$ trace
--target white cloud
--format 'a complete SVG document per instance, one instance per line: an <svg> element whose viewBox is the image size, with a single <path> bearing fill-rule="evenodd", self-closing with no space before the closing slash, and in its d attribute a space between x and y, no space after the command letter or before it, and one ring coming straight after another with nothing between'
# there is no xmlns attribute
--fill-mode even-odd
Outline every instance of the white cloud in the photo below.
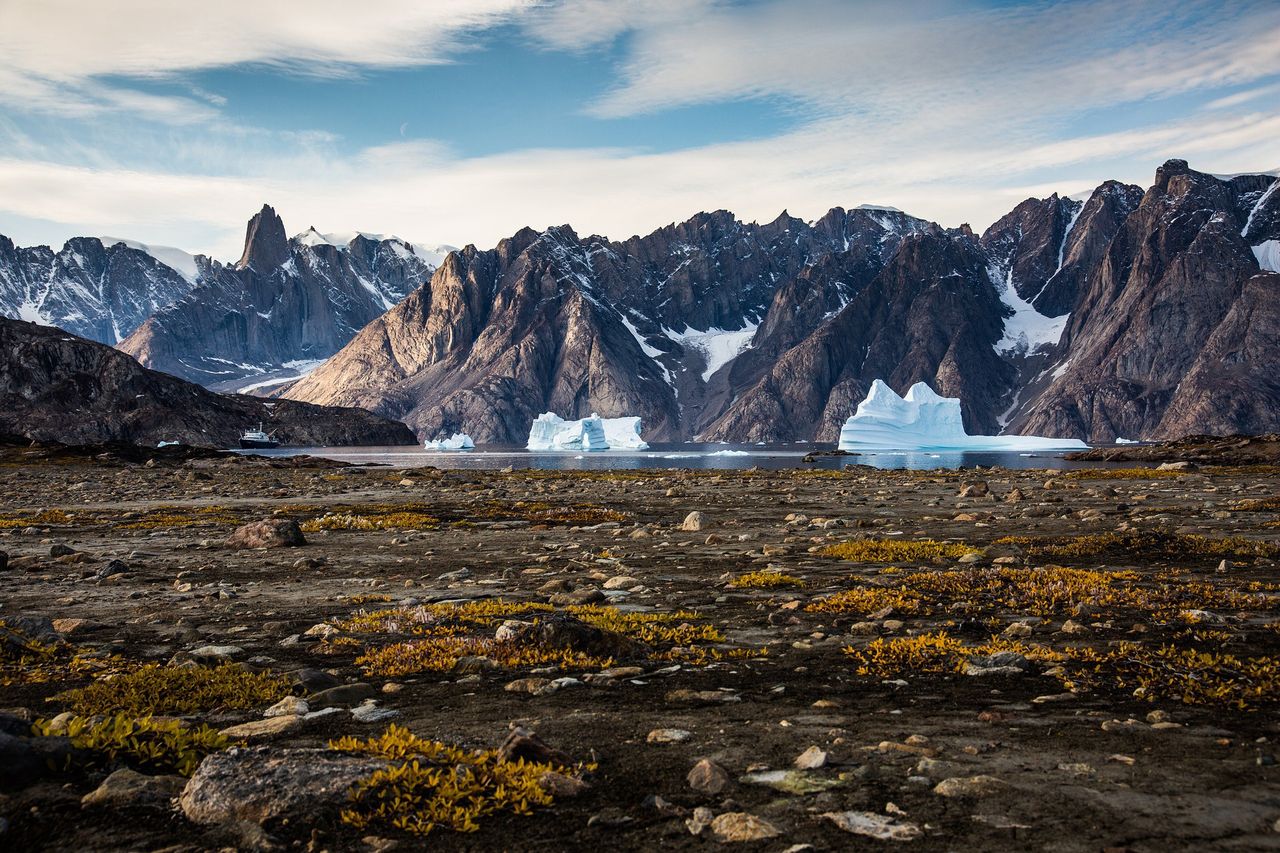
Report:
<svg viewBox="0 0 1280 853"><path fill-rule="evenodd" d="M500 21L530 5L531 0L386 0L355 6L345 0L224 0L215 3L159 2L152 0L115 0L87 3L82 0L8 0L0 6L0 101L20 109L42 109L67 114L87 114L114 109L134 111L159 120L187 122L205 120L219 103L196 91L191 98L148 96L122 83L103 84L100 77L157 78L195 70L250 64L315 75L346 75L362 69L411 66L443 62L466 43L467 34Z"/></svg>
<svg viewBox="0 0 1280 853"><path fill-rule="evenodd" d="M231 258L238 256L244 221L264 202L273 203L293 233L315 224L322 231L356 228L434 243L491 245L522 227L570 223L581 233L601 233L620 240L704 210L726 207L745 219L770 220L783 209L812 220L836 204L887 203L951 226L967 220L980 228L1006 212L1027 194L1074 193L1110 177L1146 184L1161 161L1172 155L1189 156L1193 167L1215 172L1244 171L1274 160L1274 139L1280 136L1280 116L1258 114L1189 119L1146 130L1082 137L1038 147L1001 149L976 156L967 152L941 153L922 147L887 155L874 140L860 140L835 123L770 140L718 145L660 154L614 149L524 151L480 158L460 158L437 146L407 142L368 149L355 158L326 158L319 150L301 156L295 165L277 160L267 176L232 178L73 167L22 160L0 160L0 229L34 221L66 223L67 233L112 233ZM1010 181L1014 175L1041 175L1049 167L1060 180L1033 184Z"/></svg>
<svg viewBox="0 0 1280 853"><path fill-rule="evenodd" d="M1027 195L1074 194L1110 177L1145 184L1163 159L1180 155L1207 172L1235 172L1275 167L1280 114L1263 108L1280 72L1280 5L1189 0L1172 7L1150 0L1085 0L989 8L962 0L906 3L773 0L738 5L714 0L576 0L534 7L523 0L377 3L353 12L349 3L229 2L201 7L127 0L70 11L70 1L11 0L0 7L0 100L94 120L71 128L49 119L41 134L0 117L0 230L51 240L77 233L113 233L235 258L246 218L265 201L277 206L292 231L365 229L435 242L489 246L525 225L573 224L577 230L624 238L706 209L727 208L747 219L771 220L782 208L812 219L834 204L885 203L948 224L986 225ZM519 14L535 43L554 51L616 50L622 58L617 83L589 107L600 121L729 99L760 97L800 106L801 126L770 138L661 152L615 148L523 150L472 158L440 142L390 140L350 156L327 130L283 134L228 124L217 95L175 85L172 97L143 93L118 82L122 76L171 78L193 69L249 63L294 73L338 75L448 60L476 30ZM163 132L131 120L138 112L165 124Z"/></svg>

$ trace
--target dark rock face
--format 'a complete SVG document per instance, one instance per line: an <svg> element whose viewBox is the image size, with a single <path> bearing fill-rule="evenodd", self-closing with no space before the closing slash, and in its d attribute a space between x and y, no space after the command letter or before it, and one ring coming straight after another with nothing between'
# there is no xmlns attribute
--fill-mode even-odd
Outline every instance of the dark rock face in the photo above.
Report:
<svg viewBox="0 0 1280 853"><path fill-rule="evenodd" d="M47 246L19 248L8 238L0 235L0 316L35 321L58 327L101 343L116 344L135 329L153 312L184 297L195 285L183 275L146 252L121 243L105 245L101 239L84 237L72 238L56 253ZM197 265L208 263L206 259L197 257Z"/></svg>
<svg viewBox="0 0 1280 853"><path fill-rule="evenodd" d="M360 410L330 408L289 401L271 402L252 397L218 394L191 383L143 367L123 353L57 329L14 320L0 319L0 431L35 440L79 444L119 441L153 444L163 440L201 446L234 447L241 431L260 422L284 444L309 445L408 444L415 438L403 425Z"/></svg>
<svg viewBox="0 0 1280 853"><path fill-rule="evenodd" d="M1183 432L1272 429L1277 396L1270 383L1274 328L1270 290L1253 247L1280 234L1280 196L1270 175L1213 178L1170 160L1149 190L1108 180L1082 202L1066 198L1028 199L977 238L967 226L949 230L889 209L834 209L812 225L784 214L766 225L739 223L722 210L619 243L577 236L567 225L540 233L525 229L488 252L471 247L450 255L429 283L365 329L321 369L282 392L291 399L366 407L404 420L426 436L464 430L482 443L523 443L533 417L548 409L566 417L640 415L649 441L691 438L744 441L831 440L876 377L901 390L920 380L961 401L969 432L1015 431L1107 441L1117 436L1151 438Z"/></svg>
<svg viewBox="0 0 1280 853"><path fill-rule="evenodd" d="M287 238L283 222L271 207L265 206L248 224L244 254L233 267L213 262L202 272L197 286L183 298L154 313L119 346L146 366L220 390L239 390L277 376L296 378L304 364L326 358L347 343L361 328L396 304L410 291L426 281L434 268L408 244L396 239L373 239L359 234L345 246L330 245L312 230L292 239Z"/></svg>
<svg viewBox="0 0 1280 853"><path fill-rule="evenodd" d="M765 332L776 349L802 338L844 303L907 235L937 227L894 211L835 211L812 225L784 216L766 225L745 224L720 211L622 243L579 237L567 225L538 233L526 228L488 252L469 247L449 255L430 282L362 331L343 352L283 393L293 399L366 407L402 419L427 436L463 429L481 442L523 443L536 414L550 410L567 417L640 415L647 435L659 440L689 437L707 417L729 401L726 361L701 333L739 332L737 346L747 346L756 325L770 312L779 284L802 274L817 259L839 252L848 256L831 267L847 269L850 282L814 281L813 275L795 286L814 298L807 312Z"/></svg>
<svg viewBox="0 0 1280 853"><path fill-rule="evenodd" d="M1125 222L1090 275L1060 342L1054 379L1012 424L1014 431L1109 440L1119 437L1172 438L1195 432L1265 432L1280 429L1280 393L1276 281L1280 276L1262 270L1247 238L1241 235L1258 220L1255 210L1274 178L1259 175L1225 180L1191 170L1184 161L1171 160L1158 170L1155 183ZM1267 232L1259 225L1254 237L1262 240Z"/></svg>
<svg viewBox="0 0 1280 853"><path fill-rule="evenodd" d="M737 399L704 433L708 440L781 441L797 434L827 441L834 440L844 419L850 415L876 377L902 388L926 380L940 393L960 397L970 432L994 431L994 406L1013 381L1014 371L993 349L1001 334L1001 305L986 273L986 258L973 238L934 232L905 239L885 268L834 317L778 358L769 371Z"/></svg>

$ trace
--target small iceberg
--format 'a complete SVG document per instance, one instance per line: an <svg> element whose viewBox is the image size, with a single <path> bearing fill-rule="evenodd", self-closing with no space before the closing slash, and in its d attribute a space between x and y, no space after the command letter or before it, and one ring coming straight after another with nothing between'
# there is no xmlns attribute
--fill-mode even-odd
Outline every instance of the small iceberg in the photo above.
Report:
<svg viewBox="0 0 1280 853"><path fill-rule="evenodd" d="M455 433L449 437L424 442L424 450L431 451L460 451L471 450L475 448L472 438L464 433Z"/></svg>
<svg viewBox="0 0 1280 853"><path fill-rule="evenodd" d="M548 411L535 419L530 430L527 449L534 451L591 451L614 450L647 450L650 446L640 438L642 420L638 417L602 418L594 412L590 417L574 421L567 421Z"/></svg>
<svg viewBox="0 0 1280 853"><path fill-rule="evenodd" d="M893 450L1025 451L1087 449L1087 444L1078 440L1015 435L968 435L964 429L959 398L943 398L924 382L915 383L902 398L885 383L877 378L852 417L847 419L841 430L838 448L845 451Z"/></svg>

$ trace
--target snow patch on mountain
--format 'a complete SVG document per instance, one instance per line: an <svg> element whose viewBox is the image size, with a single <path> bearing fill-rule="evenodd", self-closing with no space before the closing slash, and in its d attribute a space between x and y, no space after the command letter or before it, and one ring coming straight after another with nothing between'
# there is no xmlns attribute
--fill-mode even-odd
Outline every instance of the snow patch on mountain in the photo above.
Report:
<svg viewBox="0 0 1280 853"><path fill-rule="evenodd" d="M188 281L194 283L199 273L195 255L175 247L147 244L127 238L108 236L102 236L100 240L106 248L121 242L130 248L141 251L151 256L161 263L176 271Z"/></svg>
<svg viewBox="0 0 1280 853"><path fill-rule="evenodd" d="M1058 344L1070 315L1051 318L1042 314L1028 301L1019 296L1014 286L1012 268L993 265L988 272L1001 300L1011 315L1004 318L1004 335L993 347L1000 354L1017 353L1030 354L1043 347Z"/></svg>
<svg viewBox="0 0 1280 853"><path fill-rule="evenodd" d="M664 327L663 332L666 337L684 346L691 347L703 354L706 366L701 378L705 382L720 369L735 359L750 346L759 324L758 320L749 322L741 330L725 330L713 327L704 331L688 328L680 333Z"/></svg>

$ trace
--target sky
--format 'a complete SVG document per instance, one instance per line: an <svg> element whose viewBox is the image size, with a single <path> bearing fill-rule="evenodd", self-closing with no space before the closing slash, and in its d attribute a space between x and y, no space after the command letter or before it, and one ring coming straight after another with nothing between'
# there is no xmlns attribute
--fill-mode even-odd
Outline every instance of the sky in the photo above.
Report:
<svg viewBox="0 0 1280 853"><path fill-rule="evenodd" d="M950 226L985 227L1026 197L1080 194L1110 178L1148 185L1157 165L1174 156L1215 174L1280 168L1280 1L988 0L379 0L219 0L3 0L0 4L0 231L22 245L55 245L74 235L113 235L233 259L239 256L247 218L272 203L289 229L394 234L425 245L492 245L522 228L569 223L578 231L626 239L704 210L729 209L745 220L770 221L782 211L813 220L833 206L891 205Z"/></svg>

